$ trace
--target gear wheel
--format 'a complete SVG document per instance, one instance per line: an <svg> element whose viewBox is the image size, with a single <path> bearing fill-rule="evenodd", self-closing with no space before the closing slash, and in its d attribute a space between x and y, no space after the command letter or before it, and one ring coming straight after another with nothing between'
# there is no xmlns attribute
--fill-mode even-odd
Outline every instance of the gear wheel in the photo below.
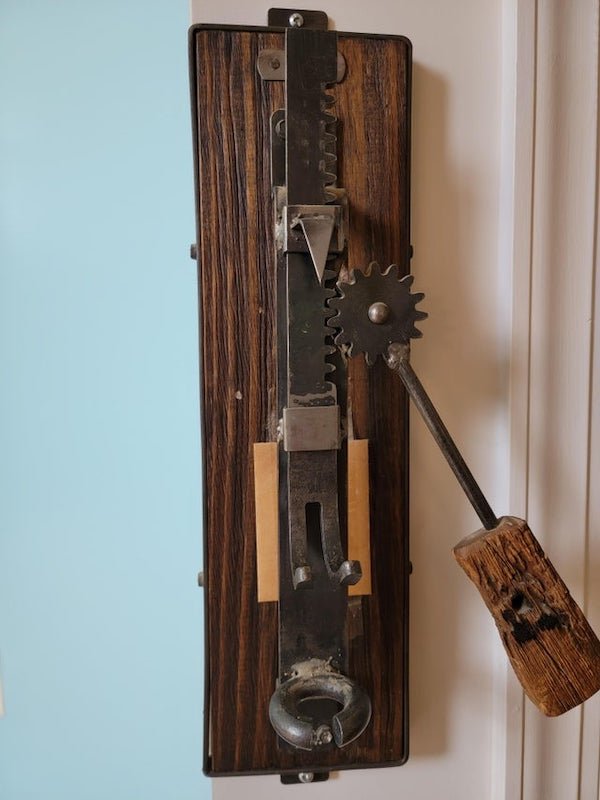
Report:
<svg viewBox="0 0 600 800"><path fill-rule="evenodd" d="M349 282L337 281L337 289L340 295L328 301L329 308L338 312L328 319L328 325L338 331L333 340L339 346L347 346L351 356L363 351L368 364L373 364L379 355L386 355L390 345L396 343L407 344L411 338L419 338L423 334L415 327L415 323L426 318L428 314L416 309L416 305L424 298L424 293L411 293L410 288L414 280L412 274L399 278L398 266L393 264L382 273L377 262L372 262L364 273L359 270L351 270Z"/></svg>

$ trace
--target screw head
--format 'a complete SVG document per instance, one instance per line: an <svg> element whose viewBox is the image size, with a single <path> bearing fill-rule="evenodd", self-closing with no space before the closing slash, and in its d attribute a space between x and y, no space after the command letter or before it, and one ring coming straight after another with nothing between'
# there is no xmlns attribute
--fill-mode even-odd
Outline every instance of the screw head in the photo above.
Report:
<svg viewBox="0 0 600 800"><path fill-rule="evenodd" d="M302 772L298 774L298 778L301 783L305 784L313 782L314 778L314 773L310 772Z"/></svg>
<svg viewBox="0 0 600 800"><path fill-rule="evenodd" d="M302 27L304 23L303 15L297 12L293 12L289 18L289 22L292 27Z"/></svg>
<svg viewBox="0 0 600 800"><path fill-rule="evenodd" d="M326 745L331 743L333 739L332 731L328 730L324 730L321 736L321 742Z"/></svg>
<svg viewBox="0 0 600 800"><path fill-rule="evenodd" d="M320 725L315 732L315 739L317 745L329 745L333 740L333 735L331 729L326 725Z"/></svg>
<svg viewBox="0 0 600 800"><path fill-rule="evenodd" d="M368 310L368 316L371 322L375 324L383 324L388 320L390 313L390 308L386 303L379 301L371 305Z"/></svg>
<svg viewBox="0 0 600 800"><path fill-rule="evenodd" d="M280 68L281 64L279 59L275 57L273 59L272 57L270 64L272 69L276 70Z"/></svg>
<svg viewBox="0 0 600 800"><path fill-rule="evenodd" d="M199 571L197 577L197 581L198 585L200 588L204 587L204 571Z"/></svg>

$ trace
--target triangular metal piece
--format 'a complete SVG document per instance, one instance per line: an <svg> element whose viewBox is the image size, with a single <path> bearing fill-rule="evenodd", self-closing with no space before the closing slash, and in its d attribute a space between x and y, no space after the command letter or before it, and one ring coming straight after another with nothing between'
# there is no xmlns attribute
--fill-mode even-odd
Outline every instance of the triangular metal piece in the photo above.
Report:
<svg viewBox="0 0 600 800"><path fill-rule="evenodd" d="M299 217L299 222L305 237L317 276L319 283L322 284L331 239L335 222L334 217L327 215Z"/></svg>

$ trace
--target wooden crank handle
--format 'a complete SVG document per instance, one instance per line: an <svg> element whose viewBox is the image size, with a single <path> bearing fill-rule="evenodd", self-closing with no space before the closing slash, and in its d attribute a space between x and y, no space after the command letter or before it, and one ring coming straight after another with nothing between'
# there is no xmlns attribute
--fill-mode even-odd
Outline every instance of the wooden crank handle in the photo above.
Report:
<svg viewBox="0 0 600 800"><path fill-rule="evenodd" d="M547 716L557 716L580 704L600 689L600 642L562 580L538 543L525 521L514 517L502 517L495 528L488 530L483 528L459 542L453 549L455 559L476 586L494 619L512 666L528 697Z"/></svg>

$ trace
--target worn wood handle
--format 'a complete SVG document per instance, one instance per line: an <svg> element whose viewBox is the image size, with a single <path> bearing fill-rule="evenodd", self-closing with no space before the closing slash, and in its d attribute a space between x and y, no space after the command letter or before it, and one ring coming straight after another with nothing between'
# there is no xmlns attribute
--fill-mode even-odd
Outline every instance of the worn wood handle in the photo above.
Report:
<svg viewBox="0 0 600 800"><path fill-rule="evenodd" d="M547 716L557 716L580 704L600 689L600 642L562 580L538 543L525 521L512 517L502 517L494 530L482 529L460 541L453 550L456 560L476 586L493 616L512 666L526 693L535 705Z"/></svg>

